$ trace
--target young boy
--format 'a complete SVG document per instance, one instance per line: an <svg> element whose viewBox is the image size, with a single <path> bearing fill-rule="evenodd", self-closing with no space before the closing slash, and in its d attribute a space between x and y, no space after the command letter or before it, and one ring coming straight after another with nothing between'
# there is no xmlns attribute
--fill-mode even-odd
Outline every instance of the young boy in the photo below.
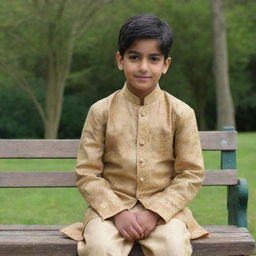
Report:
<svg viewBox="0 0 256 256"><path fill-rule="evenodd" d="M167 24L156 17L146 14L141 14L130 19L121 27L118 43L119 50L116 54L117 67L123 71L126 79L124 87L111 95L97 102L90 109L82 133L76 168L77 180L77 185L81 193L90 206L86 213L83 226L83 236L78 244L78 256L128 256L135 240L141 244L145 256L187 256L192 254L190 240L207 234L207 231L198 225L187 206L198 192L204 177L202 156L196 121L194 112L189 106L166 92L161 90L158 83L162 75L166 73L171 62L169 55L172 43L172 34ZM71 236L76 237L70 228L62 231Z"/></svg>

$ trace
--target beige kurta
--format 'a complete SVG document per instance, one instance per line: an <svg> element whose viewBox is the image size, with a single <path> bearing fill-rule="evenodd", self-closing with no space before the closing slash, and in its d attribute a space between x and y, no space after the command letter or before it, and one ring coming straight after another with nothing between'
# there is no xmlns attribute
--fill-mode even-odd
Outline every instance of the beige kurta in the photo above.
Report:
<svg viewBox="0 0 256 256"><path fill-rule="evenodd" d="M90 109L82 133L76 168L77 180L77 185L81 193L90 206L86 212L82 228L79 224L71 225L61 231L76 240L82 240L82 230L91 219L98 216L105 220L125 209L130 209L139 201L144 207L157 213L167 222L174 217L178 218L185 222L191 234L192 240L209 233L196 222L187 206L199 191L204 177L202 153L194 111L186 104L164 91L158 85L144 100L144 105L140 105L140 99L128 90L126 84L122 89L97 102Z"/></svg>

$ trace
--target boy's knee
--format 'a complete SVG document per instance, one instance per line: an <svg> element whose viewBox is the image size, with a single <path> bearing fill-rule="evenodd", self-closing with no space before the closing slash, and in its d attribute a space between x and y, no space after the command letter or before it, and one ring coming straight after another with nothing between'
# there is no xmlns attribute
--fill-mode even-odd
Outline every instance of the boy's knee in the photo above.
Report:
<svg viewBox="0 0 256 256"><path fill-rule="evenodd" d="M147 247L154 253L148 254L150 255L159 256L157 255L166 256L192 256L192 247L190 241L191 236L184 222L178 219L172 219L170 222L162 226L158 226L156 230L152 235L151 239L145 243L145 247ZM158 243L153 241L157 238Z"/></svg>
<svg viewBox="0 0 256 256"><path fill-rule="evenodd" d="M192 255L192 247L190 241L190 237L191 237L190 233L186 227L185 223L178 219L173 219L168 231L169 231L168 237L166 240L166 247L171 253L167 255L176 256L188 256Z"/></svg>
<svg viewBox="0 0 256 256"><path fill-rule="evenodd" d="M170 252L170 253L166 255L170 256L191 256L192 254L192 247L190 241L190 240L182 238L183 237L176 237L169 239L169 240L166 247L168 252Z"/></svg>
<svg viewBox="0 0 256 256"><path fill-rule="evenodd" d="M93 255L93 256L98 255L112 255L111 252L111 243L110 239L111 235L109 232L110 231L107 225L100 220L100 218L96 218L90 221L85 229L84 234L85 241L83 246L80 246L82 250L86 252L85 254L81 254L81 256L86 255L86 256Z"/></svg>
<svg viewBox="0 0 256 256"><path fill-rule="evenodd" d="M96 236L94 239L89 239L85 242L79 242L78 245L77 250L78 256L126 256L128 255L132 245L126 246L118 243L118 244L108 239L104 241L105 240L98 240Z"/></svg>
<svg viewBox="0 0 256 256"><path fill-rule="evenodd" d="M95 239L91 239L88 241L84 242L84 245L78 244L78 250L77 248L78 254L80 256L93 256L97 255L108 256L112 256L113 248L110 243L109 243L106 241L99 241L96 237Z"/></svg>
<svg viewBox="0 0 256 256"><path fill-rule="evenodd" d="M170 239L166 238L168 239L164 239L157 245L151 245L149 251L152 251L152 253L148 253L148 255L152 255L157 256L159 255L164 256L191 256L192 254L192 249L191 245L189 241L184 241L184 239L176 239L178 238L172 239ZM149 250L145 249L144 249L146 253Z"/></svg>
<svg viewBox="0 0 256 256"><path fill-rule="evenodd" d="M128 243L124 241L126 240L120 236L117 230L111 222L107 221L103 221L99 218L95 218L89 222L86 227L84 231L84 236L85 242L79 243L77 248L78 254L80 256L120 256L127 255L121 251L129 251L129 246L125 247Z"/></svg>

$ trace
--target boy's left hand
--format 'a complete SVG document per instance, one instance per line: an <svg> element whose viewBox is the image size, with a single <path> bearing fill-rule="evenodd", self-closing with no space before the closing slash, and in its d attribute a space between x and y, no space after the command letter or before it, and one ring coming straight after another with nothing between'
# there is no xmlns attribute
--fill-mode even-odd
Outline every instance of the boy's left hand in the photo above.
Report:
<svg viewBox="0 0 256 256"><path fill-rule="evenodd" d="M146 238L155 228L159 219L160 219L160 216L156 213L152 211L148 210L145 210L141 212L137 212L133 213L136 217L138 223L142 228L144 232L144 237L142 238Z"/></svg>

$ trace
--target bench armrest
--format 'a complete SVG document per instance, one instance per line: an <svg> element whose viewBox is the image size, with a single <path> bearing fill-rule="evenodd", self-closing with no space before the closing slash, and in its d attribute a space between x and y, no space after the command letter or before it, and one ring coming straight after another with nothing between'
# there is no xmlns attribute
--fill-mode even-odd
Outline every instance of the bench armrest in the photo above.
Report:
<svg viewBox="0 0 256 256"><path fill-rule="evenodd" d="M228 218L228 224L231 225L235 225L239 227L247 227L247 213L248 193L248 187L247 180L245 179L239 179L238 181L238 185L230 186L228 186L227 197Z"/></svg>

